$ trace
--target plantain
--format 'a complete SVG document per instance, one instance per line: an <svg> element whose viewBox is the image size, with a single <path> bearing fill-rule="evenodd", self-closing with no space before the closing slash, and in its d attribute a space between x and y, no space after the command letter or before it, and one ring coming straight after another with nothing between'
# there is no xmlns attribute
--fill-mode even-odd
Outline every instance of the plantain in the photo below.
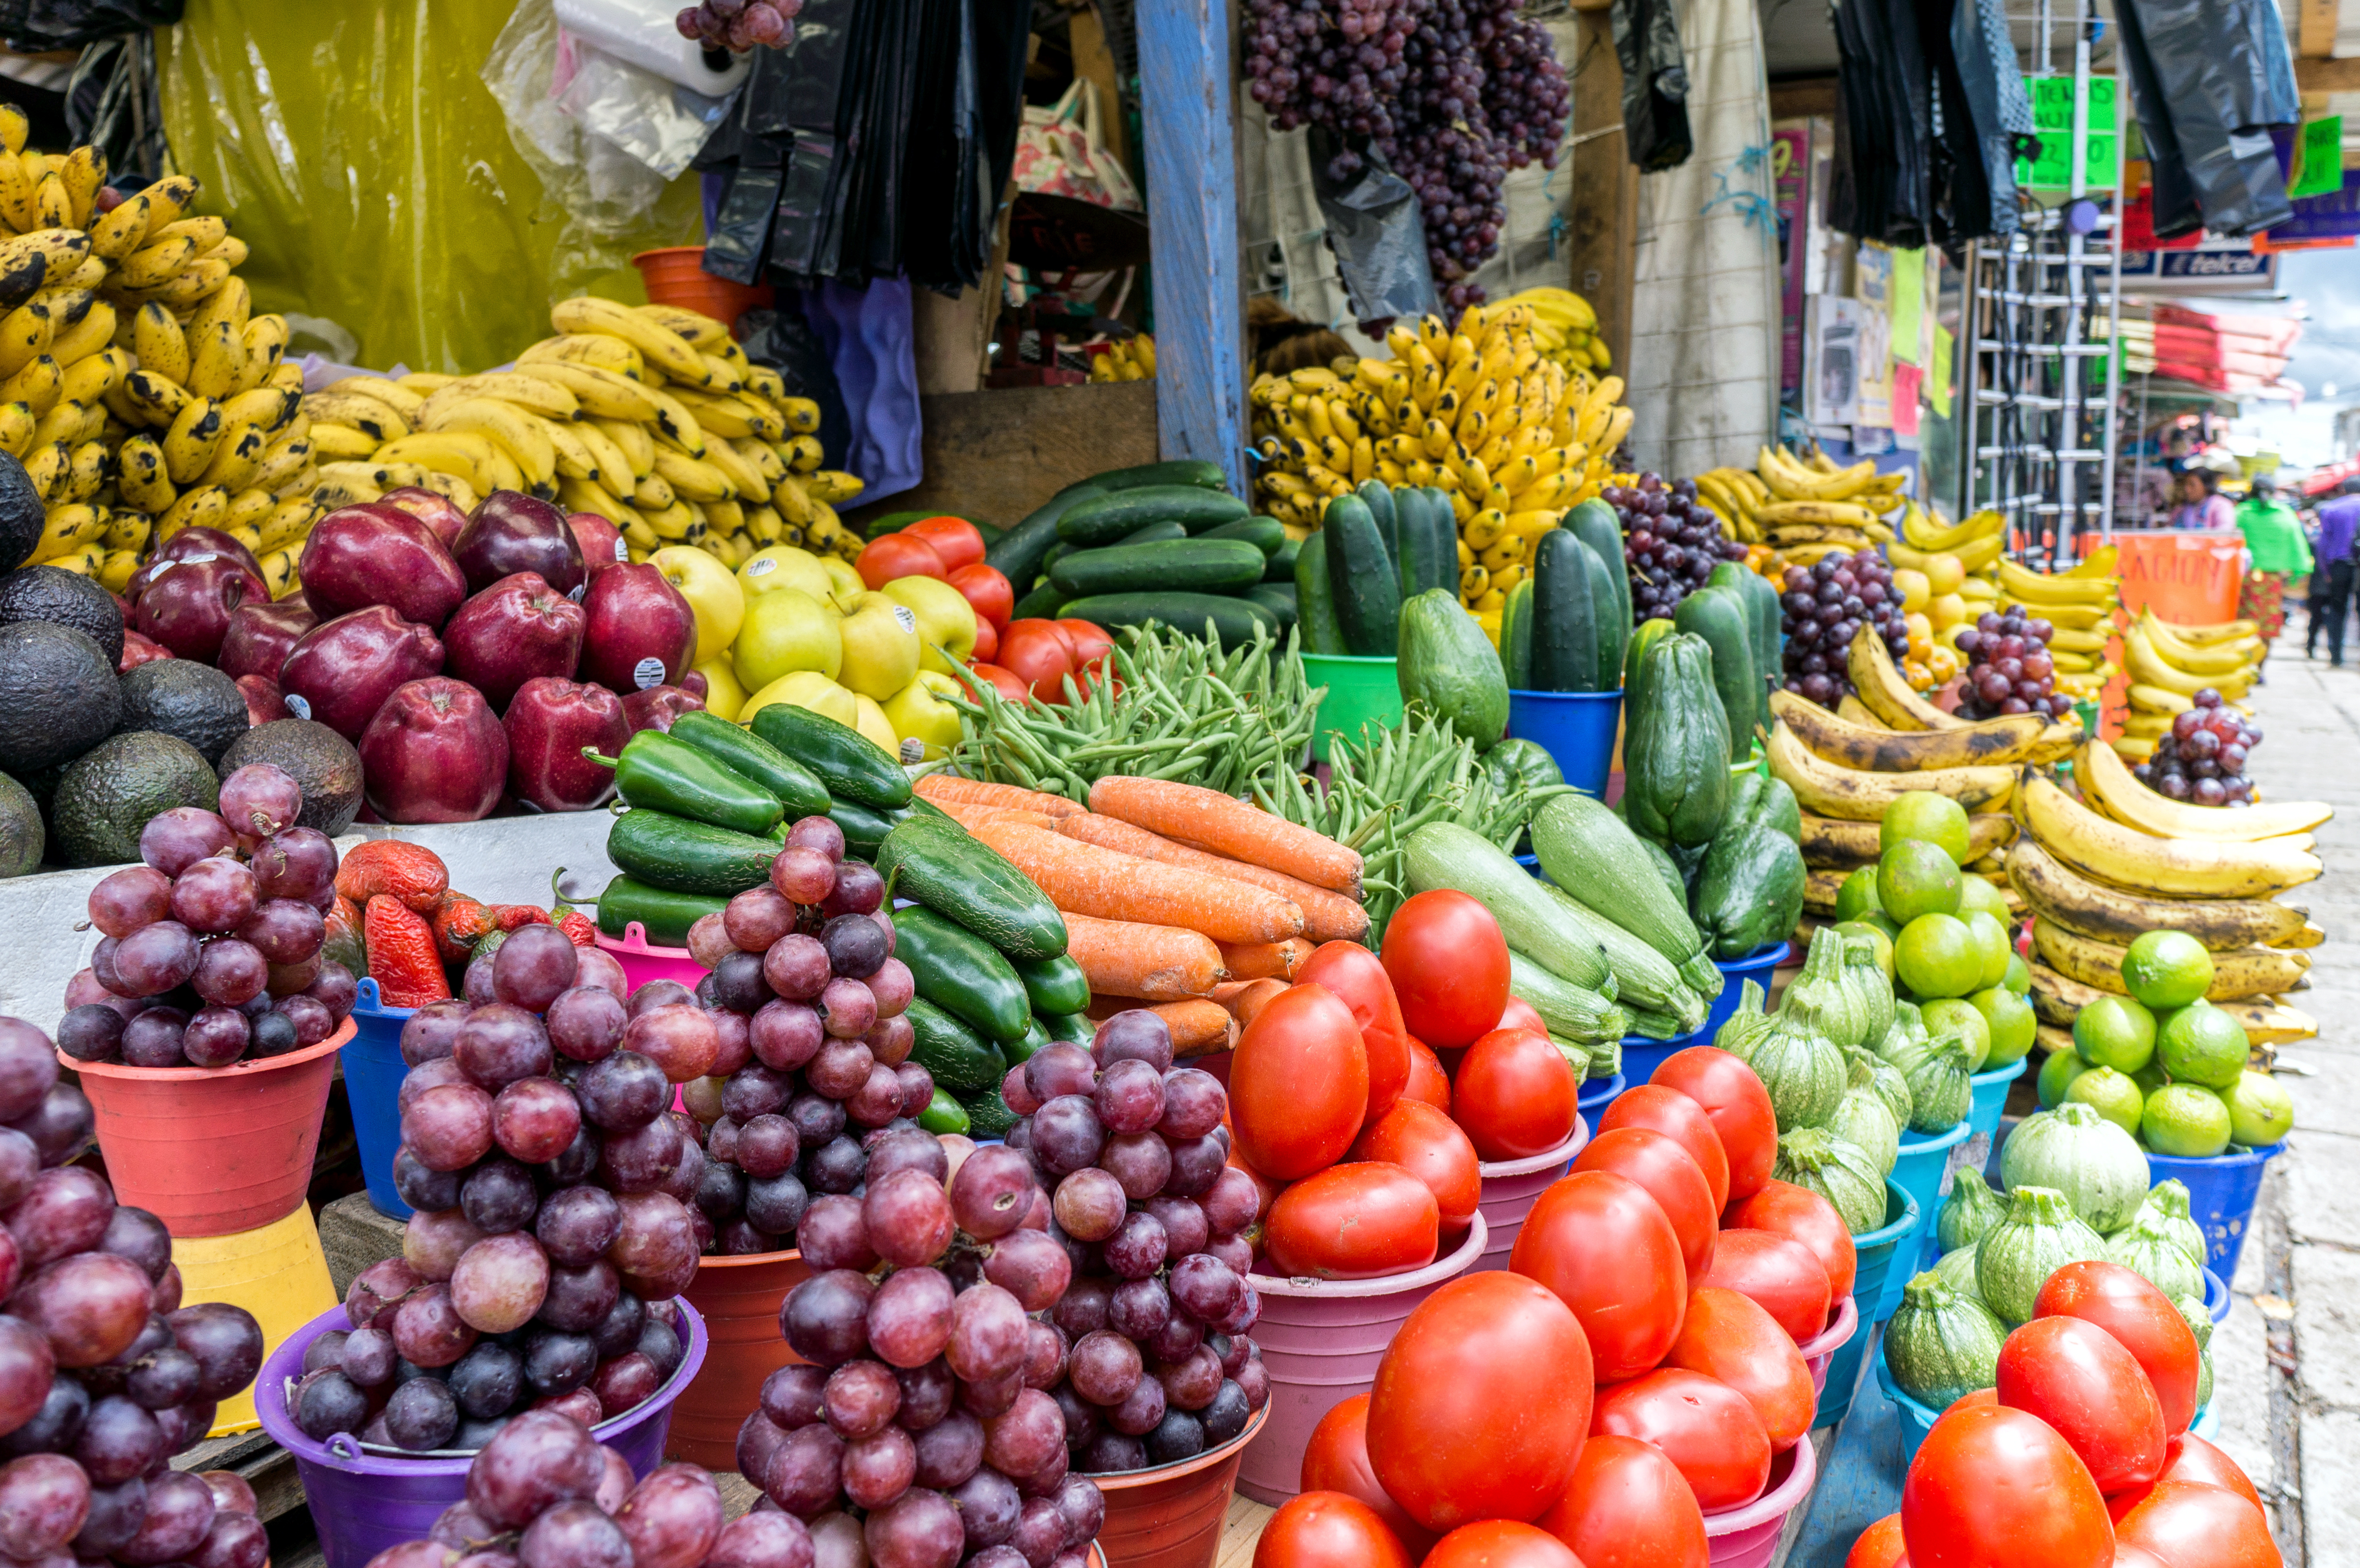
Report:
<svg viewBox="0 0 2360 1568"><path fill-rule="evenodd" d="M2204 998L2217 1004L2274 995L2288 990L2300 981L2311 966L2309 957L2300 952L2263 947L2246 947L2212 953L2213 975ZM2051 970L2092 989L2127 995L2121 966L2128 948L2078 935L2046 919L2037 917L2030 925L2035 950Z"/></svg>
<svg viewBox="0 0 2360 1568"><path fill-rule="evenodd" d="M1808 866L1847 870L1877 863L1882 854L1881 825L1876 822L1824 817L1808 811L1802 815L1798 842ZM2004 811L1981 811L1969 814L1970 860L1979 859L2015 842L2018 832L2014 819Z"/></svg>
<svg viewBox="0 0 2360 1568"><path fill-rule="evenodd" d="M1907 774L1854 770L1825 762L1809 751L1783 722L1774 724L1768 739L1767 755L1772 774L1789 785L1802 808L1822 816L1859 821L1880 821L1896 796L1913 790L1928 790L1948 796L1971 813L1994 801L2005 800L2015 783L2015 769L2008 766L1962 766L1927 769Z"/></svg>

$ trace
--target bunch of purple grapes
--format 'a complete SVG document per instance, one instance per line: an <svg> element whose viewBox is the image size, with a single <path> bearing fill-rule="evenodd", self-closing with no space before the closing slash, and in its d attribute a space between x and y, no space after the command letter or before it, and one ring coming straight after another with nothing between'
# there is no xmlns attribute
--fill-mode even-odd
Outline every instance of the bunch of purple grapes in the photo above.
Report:
<svg viewBox="0 0 2360 1568"><path fill-rule="evenodd" d="M1849 556L1827 554L1808 567L1788 566L1781 583L1784 689L1830 709L1855 690L1848 678L1848 650L1863 626L1883 638L1896 665L1907 656L1907 628L1902 593L1894 586L1890 566L1874 549L1864 549Z"/></svg>
<svg viewBox="0 0 2360 1568"><path fill-rule="evenodd" d="M2072 697L2054 690L2054 667L2047 647L2053 635L2052 623L2012 609L1982 612L1973 626L1958 633L1954 647L1966 665L1958 713L1961 718L1979 719L2025 713L2043 713L2060 719L2073 713Z"/></svg>
<svg viewBox="0 0 2360 1568"><path fill-rule="evenodd" d="M792 19L802 10L802 0L704 0L703 4L682 9L675 16L675 27L682 37L708 48L744 52L758 46L781 48L792 39Z"/></svg>
<svg viewBox="0 0 2360 1568"><path fill-rule="evenodd" d="M97 883L86 902L91 924L103 932L89 966L69 984L59 1046L76 1060L155 1068L218 1067L318 1044L333 1034L355 1005L357 982L343 964L322 958L325 914L334 907L337 853L326 834L295 824L302 800L293 779L273 765L257 764L236 769L221 785L218 811L174 807L149 819L139 839L143 864L115 872Z"/></svg>
<svg viewBox="0 0 2360 1568"><path fill-rule="evenodd" d="M2224 702L2218 690L2207 687L2192 697L2193 707L2175 714L2169 734L2158 739L2151 757L2133 769L2137 779L2171 799L2211 807L2244 808L2252 805L2252 784L2243 772L2251 751L2262 740L2262 732Z"/></svg>
<svg viewBox="0 0 2360 1568"><path fill-rule="evenodd" d="M1668 485L1655 474L1642 473L1633 485L1602 488L1600 498L1614 508L1623 535L1634 622L1670 616L1682 598L1706 583L1713 568L1723 560L1743 560L1745 548L1723 533L1720 518L1698 498L1694 482L1684 478Z"/></svg>
<svg viewBox="0 0 2360 1568"><path fill-rule="evenodd" d="M393 1546L373 1557L366 1568L808 1568L814 1561L812 1534L800 1520L774 1509L761 1509L726 1523L723 1500L712 1475L694 1464L665 1464L639 1481L618 1454L599 1445L580 1423L559 1412L535 1411L516 1419L480 1451L469 1466L465 1497L441 1514L426 1540Z"/></svg>

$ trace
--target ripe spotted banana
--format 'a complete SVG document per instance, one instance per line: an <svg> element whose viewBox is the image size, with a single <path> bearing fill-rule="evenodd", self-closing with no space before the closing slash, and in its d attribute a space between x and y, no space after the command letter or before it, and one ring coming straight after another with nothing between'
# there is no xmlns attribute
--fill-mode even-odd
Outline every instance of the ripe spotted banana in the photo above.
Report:
<svg viewBox="0 0 2360 1568"><path fill-rule="evenodd" d="M1802 814L1799 843L1808 866L1847 870L1878 863L1882 851L1880 824L1876 822L1830 818L1808 812ZM2004 811L1982 811L1970 814L1970 860L1978 859L2015 842L2018 831L2013 818Z"/></svg>
<svg viewBox="0 0 2360 1568"><path fill-rule="evenodd" d="M556 452L545 425L512 404L488 397L465 399L438 412L432 422L433 430L466 431L488 436L514 461L530 485L549 486L556 476Z"/></svg>
<svg viewBox="0 0 2360 1568"><path fill-rule="evenodd" d="M629 342L610 335L572 334L546 339L523 351L517 361L519 367L528 365L564 365L598 370L636 381L644 378L644 358Z"/></svg>
<svg viewBox="0 0 2360 1568"><path fill-rule="evenodd" d="M674 332L644 315L612 301L587 296L558 302L551 310L552 326L560 332L594 334L619 338L639 351L647 365L693 388L708 385L710 372L699 352Z"/></svg>
<svg viewBox="0 0 2360 1568"><path fill-rule="evenodd" d="M583 413L591 418L643 422L654 420L658 409L643 386L621 374L585 365L562 361L531 362L533 375L571 391ZM587 342L619 343L612 339L592 339Z"/></svg>
<svg viewBox="0 0 2360 1568"><path fill-rule="evenodd" d="M1911 790L1927 790L1949 796L1970 812L2006 797L2015 781L2015 769L2009 766L1942 768L1905 774L1859 771L1832 765L1816 757L1783 723L1773 725L1766 750L1773 775L1786 781L1804 808L1819 815L1859 821L1879 821L1895 798Z"/></svg>
<svg viewBox="0 0 2360 1568"><path fill-rule="evenodd" d="M381 443L412 433L410 426L399 411L377 399L355 393L322 393L308 394L302 400L302 410L313 419L343 425L360 431Z"/></svg>
<svg viewBox="0 0 2360 1568"><path fill-rule="evenodd" d="M2106 886L2085 877L2060 861L2034 839L2019 838L2008 852L2007 871L2011 882L2031 908L2066 930L2094 940L2125 946L2148 931L2169 929L2184 931L2215 952L2278 944L2303 929L2307 915L2301 909L2260 899L2166 899Z"/></svg>
<svg viewBox="0 0 2360 1568"><path fill-rule="evenodd" d="M2204 998L2216 1004L2278 994L2299 983L2311 966L2308 955L2299 952L2263 947L2246 947L2212 954L2214 974ZM2118 994L2127 994L2121 972L2126 947L2082 937L2040 917L2031 922L2034 949L2051 969L2084 985Z"/></svg>
<svg viewBox="0 0 2360 1568"><path fill-rule="evenodd" d="M474 398L489 398L511 404L530 414L553 419L571 420L581 416L580 405L568 387L522 371L464 376L428 396L415 420L422 428L432 428L440 412Z"/></svg>
<svg viewBox="0 0 2360 1568"><path fill-rule="evenodd" d="M1862 626L1847 651L1847 672L1863 702L1880 719L1896 730L1939 731L1964 727L1968 723L1939 709L1911 690L1892 660L1889 648L1871 626Z"/></svg>
<svg viewBox="0 0 2360 1568"><path fill-rule="evenodd" d="M2082 795L2100 812L2139 831L2159 837L2211 840L2226 843L2250 843L2314 831L2333 816L2333 807L2322 802L2264 802L2236 811L2188 805L2169 799L2144 786L2107 746L2085 746L2075 755L2074 776Z"/></svg>
<svg viewBox="0 0 2360 1568"><path fill-rule="evenodd" d="M2318 877L2323 866L2316 857L2294 846L2306 839L2277 839L2251 844L2152 837L2100 815L2070 797L2044 777L2029 769L2018 782L2013 808L2019 822L2052 855L2083 875L2113 886L2183 898L2266 898Z"/></svg>
<svg viewBox="0 0 2360 1568"><path fill-rule="evenodd" d="M2255 672L2250 669L2230 675L2191 675L2173 666L2156 650L2141 627L2135 626L2123 634L2125 666L2134 681L2191 698L2208 687L2218 691L2223 698L2234 701L2243 696L2252 684Z"/></svg>

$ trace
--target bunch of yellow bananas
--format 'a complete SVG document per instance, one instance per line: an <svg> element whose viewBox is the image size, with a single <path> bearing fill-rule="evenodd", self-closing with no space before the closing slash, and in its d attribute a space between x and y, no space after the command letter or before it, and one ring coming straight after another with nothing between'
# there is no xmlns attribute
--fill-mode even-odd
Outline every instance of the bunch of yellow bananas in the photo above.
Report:
<svg viewBox="0 0 2360 1568"><path fill-rule="evenodd" d="M1110 341L1104 353L1092 355L1087 378L1093 382L1132 381L1153 378L1155 371L1155 353L1153 338L1142 332L1130 341Z"/></svg>
<svg viewBox="0 0 2360 1568"><path fill-rule="evenodd" d="M1871 461L1841 467L1816 447L1806 459L1797 459L1780 447L1760 447L1754 470L1716 469L1698 477L1699 489L1743 543L1767 543L1794 563L1808 566L1828 553L1850 553L1894 539L1883 516L1904 505L1901 474L1879 475Z"/></svg>
<svg viewBox="0 0 2360 1568"><path fill-rule="evenodd" d="M2192 706L2195 693L2211 686L2232 702L2248 691L2266 652L2257 623L2245 619L2215 626L2177 626L2160 619L2147 606L2122 637L2132 682L2128 691L2130 711L2114 749L2133 761L2146 761L2180 713Z"/></svg>
<svg viewBox="0 0 2360 1568"><path fill-rule="evenodd" d="M1612 368L1609 348L1598 335L1596 310L1581 296L1555 287L1535 287L1506 298L1500 305L1527 307L1533 311L1532 334L1542 354L1572 373L1600 375Z"/></svg>
<svg viewBox="0 0 2360 1568"><path fill-rule="evenodd" d="M2108 643L2116 634L2121 580L2115 573L2119 550L2110 544L2096 550L2066 572L2044 575L2002 555L1994 564L1999 606L2049 621L2054 629L2048 648L2054 669L2057 689L2077 698L2095 699L2120 669L2107 657Z"/></svg>

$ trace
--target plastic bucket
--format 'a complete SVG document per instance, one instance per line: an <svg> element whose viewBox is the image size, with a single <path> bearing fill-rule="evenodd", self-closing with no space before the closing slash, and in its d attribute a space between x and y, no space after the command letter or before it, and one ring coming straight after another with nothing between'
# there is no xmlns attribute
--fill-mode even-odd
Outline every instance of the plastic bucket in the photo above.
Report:
<svg viewBox="0 0 2360 1568"><path fill-rule="evenodd" d="M1816 1481L1816 1453L1808 1437L1773 1457L1769 1483L1761 1496L1743 1507L1703 1516L1710 1563L1718 1568L1765 1568L1773 1562L1788 1516L1807 1500Z"/></svg>
<svg viewBox="0 0 2360 1568"><path fill-rule="evenodd" d="M323 1444L305 1435L285 1414L284 1388L300 1377L304 1348L322 1333L349 1328L344 1312L338 1306L311 1320L268 1354L255 1384L262 1430L293 1456L328 1568L363 1568L376 1553L400 1542L425 1539L442 1509L464 1497L471 1454L401 1459L366 1452L347 1434L337 1434ZM706 1337L700 1316L683 1301L680 1305L681 1326L685 1330L683 1360L670 1379L649 1400L619 1417L593 1426L593 1436L628 1461L635 1475L644 1477L661 1463L664 1436L672 1403L694 1377L705 1356Z"/></svg>
<svg viewBox="0 0 2360 1568"><path fill-rule="evenodd" d="M665 1458L686 1460L718 1472L736 1468L736 1438L747 1416L758 1407L759 1388L771 1372L800 1360L788 1347L781 1333L780 1312L787 1292L812 1274L797 1250L755 1255L704 1258L683 1295L703 1318L708 1345L704 1368L678 1397L664 1449Z"/></svg>
<svg viewBox="0 0 2360 1568"><path fill-rule="evenodd" d="M355 1031L342 1056L342 1064L367 1195L372 1205L387 1217L406 1220L414 1211L399 1198L393 1181L392 1166L400 1143L398 1096L409 1069L398 1048L401 1030L415 1009L384 1007L376 980L363 977L350 1020Z"/></svg>
<svg viewBox="0 0 2360 1568"><path fill-rule="evenodd" d="M640 273L650 302L672 305L697 311L727 324L735 339L737 319L747 310L770 305L774 296L769 286L748 286L715 277L703 269L704 246L662 247L639 253L630 259Z"/></svg>
<svg viewBox="0 0 2360 1568"><path fill-rule="evenodd" d="M1700 1042L1709 1044L1737 1009L1742 998L1743 981L1751 979L1760 985L1766 998L1771 988L1773 972L1786 955L1789 943L1784 940L1766 943L1741 958L1715 964L1725 980L1721 994L1710 1003L1705 1021L1695 1038Z"/></svg>
<svg viewBox="0 0 2360 1568"><path fill-rule="evenodd" d="M1638 1036L1625 1037L1622 1049L1622 1072L1633 1084L1651 1083L1654 1073L1671 1055L1695 1045L1710 1043L1711 1036L1708 1029L1702 1029L1660 1040Z"/></svg>
<svg viewBox="0 0 2360 1568"><path fill-rule="evenodd" d="M1579 1116L1590 1134L1594 1137L1599 1121L1607 1106L1624 1091L1629 1083L1627 1073L1619 1071L1610 1078L1587 1080L1577 1096Z"/></svg>
<svg viewBox="0 0 2360 1568"><path fill-rule="evenodd" d="M2229 1285L2216 1273L2209 1268L2203 1270L2205 1305L2211 1319L2216 1325L2225 1320L2234 1306Z"/></svg>
<svg viewBox="0 0 2360 1568"><path fill-rule="evenodd" d="M2207 1267L2226 1280L2234 1279L2267 1162L2283 1149L2283 1142L2204 1159L2173 1157L2149 1152L2150 1184L2176 1177L2189 1189L2191 1214L2207 1240Z"/></svg>
<svg viewBox="0 0 2360 1568"><path fill-rule="evenodd" d="M2028 1057L2008 1065L1972 1075L1972 1097L1967 1124L1972 1136L1993 1138L1997 1132L2011 1083L2026 1071Z"/></svg>
<svg viewBox="0 0 2360 1568"><path fill-rule="evenodd" d="M1915 1247L1908 1245L1921 1221L1916 1200L1893 1179L1887 1179L1887 1223L1876 1230L1854 1237L1857 1264L1852 1297L1859 1313L1852 1334L1830 1356L1814 1424L1820 1427L1840 1421L1850 1410L1863 1369L1862 1364L1876 1323L1872 1313L1897 1258L1915 1257Z"/></svg>
<svg viewBox="0 0 2360 1568"><path fill-rule="evenodd" d="M338 1299L309 1205L300 1203L292 1213L268 1226L235 1235L174 1239L172 1259L181 1274L183 1303L225 1302L251 1312L263 1331L266 1356L320 1313L338 1309ZM251 1386L220 1402L210 1435L217 1437L253 1431L258 1423Z"/></svg>
<svg viewBox="0 0 2360 1568"><path fill-rule="evenodd" d="M1481 1183L1478 1208L1489 1234L1474 1271L1505 1269L1516 1236L1537 1197L1562 1176L1591 1137L1590 1127L1578 1116L1571 1138L1553 1151L1519 1160L1480 1163L1479 1169Z"/></svg>
<svg viewBox="0 0 2360 1568"><path fill-rule="evenodd" d="M1273 1379L1272 1401L1252 1416L1244 1431L1226 1443L1189 1460L1140 1471L1090 1476L1102 1492L1107 1511L1097 1540L1108 1562L1124 1568L1213 1568L1243 1454L1270 1421L1279 1395Z"/></svg>
<svg viewBox="0 0 2360 1568"><path fill-rule="evenodd" d="M1973 1131L1971 1121L1962 1121L1947 1133L1929 1135L1904 1131L1890 1179L1908 1192L1920 1214L1925 1233L1929 1235L1942 1199L1942 1187L1951 1149L1966 1140ZM1888 1271L1884 1297L1876 1302L1873 1316L1875 1323L1884 1323L1899 1305L1902 1290L1913 1269L1905 1266ZM1920 1247L1913 1245L1903 1256L1913 1260L1919 1257Z"/></svg>
<svg viewBox="0 0 2360 1568"><path fill-rule="evenodd" d="M1395 657L1365 657L1306 653L1302 656L1308 685L1328 688L1319 703L1312 746L1313 757L1323 761L1328 757L1330 732L1351 743L1359 741L1364 724L1372 722L1383 727L1398 727L1404 713Z"/></svg>
<svg viewBox="0 0 2360 1568"><path fill-rule="evenodd" d="M1622 691L1591 692L1552 692L1510 689L1508 735L1538 744L1556 762L1567 784L1602 800L1614 754L1622 707Z"/></svg>
<svg viewBox="0 0 2360 1568"><path fill-rule="evenodd" d="M635 921L627 923L625 935L619 940L600 931L595 936L596 945L615 957L623 967L628 990L634 991L654 980L673 980L692 989L710 972L694 959L687 949L649 944L643 926Z"/></svg>
<svg viewBox="0 0 2360 1568"><path fill-rule="evenodd" d="M1801 1343L1798 1348L1811 1375L1816 1394L1824 1394L1830 1365L1835 1354L1852 1336L1859 1323L1858 1306L1848 1293L1837 1302L1828 1323L1820 1334Z"/></svg>
<svg viewBox="0 0 2360 1568"><path fill-rule="evenodd" d="M1899 1388L1881 1352L1876 1363L1876 1376L1880 1388L1896 1407L1904 1470L1912 1463L1924 1440L1941 1413L1919 1402ZM2197 1436L2210 1441L2217 1437L2223 1421L2215 1404L2208 1404L2196 1412L2190 1430Z"/></svg>
<svg viewBox="0 0 2360 1568"><path fill-rule="evenodd" d="M356 1030L349 1018L333 1035L310 1048L224 1067L153 1069L78 1061L59 1052L61 1064L77 1073L93 1110L97 1140L117 1202L157 1214L176 1238L227 1236L256 1230L287 1217L302 1203L310 1182L337 1054Z"/></svg>
<svg viewBox="0 0 2360 1568"><path fill-rule="evenodd" d="M1236 1473L1238 1488L1257 1500L1276 1506L1297 1494L1303 1454L1315 1427L1337 1404L1371 1389L1378 1366L1404 1319L1439 1286L1476 1267L1485 1249L1487 1228L1480 1208L1457 1248L1422 1269L1401 1275L1358 1280L1322 1280L1250 1275L1248 1279L1262 1299L1261 1313L1252 1334L1271 1381L1266 1429L1244 1454L1242 1466ZM1134 1562L1116 1544L1112 1555L1127 1568Z"/></svg>

